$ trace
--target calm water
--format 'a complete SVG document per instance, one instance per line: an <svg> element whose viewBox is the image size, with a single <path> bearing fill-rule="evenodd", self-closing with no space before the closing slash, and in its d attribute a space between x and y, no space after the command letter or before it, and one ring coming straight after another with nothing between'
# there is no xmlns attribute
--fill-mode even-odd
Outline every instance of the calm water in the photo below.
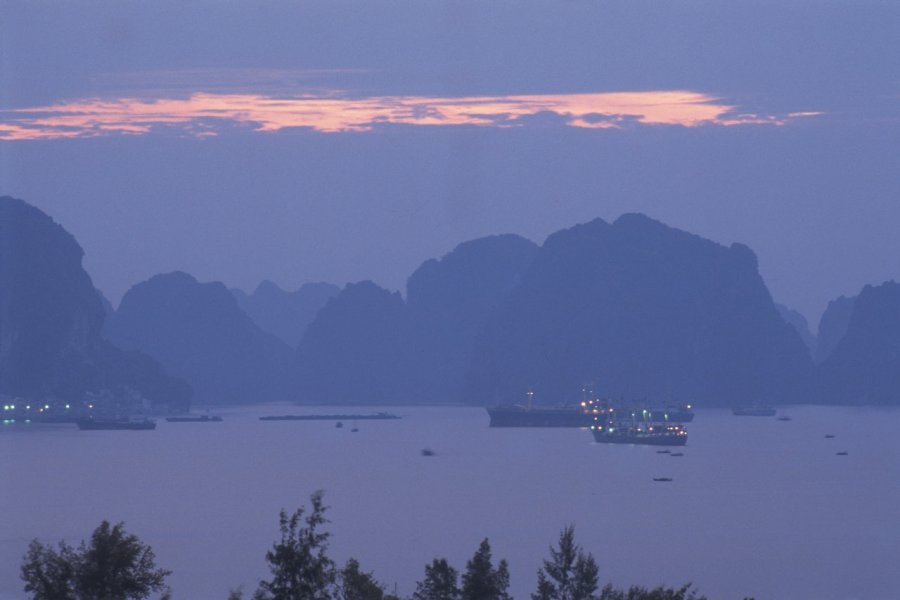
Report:
<svg viewBox="0 0 900 600"><path fill-rule="evenodd" d="M896 600L900 590L900 411L801 407L784 410L794 421L732 416L724 411L701 411L690 428L690 440L682 458L658 454L655 448L595 445L583 430L489 429L484 410L463 408L399 408L400 421L360 422L357 434L328 422L259 422L257 416L301 411L283 406L224 411L225 423L172 424L161 421L155 432L81 432L71 426L0 428L0 598L22 598L17 566L30 539L79 541L103 519L121 521L155 549L159 564L175 571L170 582L179 599L224 599L228 589L242 584L250 591L266 572L263 555L277 535L277 511L305 504L311 491L324 488L332 522L332 555L340 561L354 555L383 582L407 595L431 558L445 555L460 569L484 536L490 539L496 556L510 560L514 597L525 600L534 587L536 569L564 524L575 523L577 540L598 558L602 579L619 585L693 582L714 599L824 600L854 598ZM653 476L673 477L672 483L653 483ZM427 446L438 455L424 458L419 452Z"/></svg>

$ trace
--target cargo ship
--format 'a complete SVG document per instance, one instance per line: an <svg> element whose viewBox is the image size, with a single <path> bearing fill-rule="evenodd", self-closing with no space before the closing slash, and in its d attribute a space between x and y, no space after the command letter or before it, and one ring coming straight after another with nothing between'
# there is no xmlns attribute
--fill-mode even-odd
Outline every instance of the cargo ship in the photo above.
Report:
<svg viewBox="0 0 900 600"><path fill-rule="evenodd" d="M601 401L587 398L576 405L572 405L556 407L535 407L533 403L534 392L530 389L527 394L528 401L526 405L510 405L485 408L490 418L489 427L591 427L600 415L605 415L607 408L605 403Z"/></svg>

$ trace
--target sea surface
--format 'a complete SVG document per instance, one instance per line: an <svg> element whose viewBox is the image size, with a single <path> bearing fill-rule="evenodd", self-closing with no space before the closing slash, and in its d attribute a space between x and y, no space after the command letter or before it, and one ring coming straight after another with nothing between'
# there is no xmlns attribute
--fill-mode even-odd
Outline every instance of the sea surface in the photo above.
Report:
<svg viewBox="0 0 900 600"><path fill-rule="evenodd" d="M448 407L383 407L404 417L395 421L360 421L358 433L329 422L261 422L259 415L334 412L333 408L278 406L226 408L223 423L159 423L157 431L79 431L72 425L2 426L0 435L0 599L24 598L17 570L29 540L79 542L103 520L119 521L155 549L158 564L175 571L169 580L177 600L225 599L229 589L241 586L249 593L268 572L263 556L278 535L278 512L307 505L311 492L324 489L332 535L330 553L339 563L353 556L391 590L410 595L427 561L446 556L460 571L483 538L489 537L495 557L509 560L514 598L528 600L538 568L563 527L574 523L577 542L597 557L602 580L619 586L692 583L712 599L813 600L900 599L900 410L800 407L780 410L794 420L732 416L728 411L698 410L682 458L657 453L658 447L596 445L587 431L575 429L490 429L483 409ZM672 482L654 482L653 477L672 477Z"/></svg>

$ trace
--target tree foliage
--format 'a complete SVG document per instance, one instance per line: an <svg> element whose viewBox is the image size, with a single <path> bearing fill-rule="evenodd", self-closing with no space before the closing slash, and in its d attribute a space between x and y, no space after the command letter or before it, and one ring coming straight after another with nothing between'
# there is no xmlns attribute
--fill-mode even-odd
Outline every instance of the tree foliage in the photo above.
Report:
<svg viewBox="0 0 900 600"><path fill-rule="evenodd" d="M341 600L385 600L385 594L384 588L375 579L372 573L360 571L359 563L356 559L350 558L340 573L340 592Z"/></svg>
<svg viewBox="0 0 900 600"><path fill-rule="evenodd" d="M651 589L646 588L639 586L633 586L625 590L616 590L611 584L607 584L600 593L599 600L706 600L705 596L700 595L693 589L691 584L687 584L678 589L661 586Z"/></svg>
<svg viewBox="0 0 900 600"><path fill-rule="evenodd" d="M416 584L416 588L411 600L461 600L461 591L458 586L458 573L448 562L445 558L436 559L430 564L425 566L425 578Z"/></svg>
<svg viewBox="0 0 900 600"><path fill-rule="evenodd" d="M550 547L550 560L543 560L543 567L538 570L538 588L536 593L532 594L532 600L591 600L598 588L598 567L595 560L591 554L586 554L574 541L574 527L568 526L561 532L557 548Z"/></svg>
<svg viewBox="0 0 900 600"><path fill-rule="evenodd" d="M272 576L270 580L261 581L255 598L270 600L333 600L337 574L334 562L327 555L330 532L320 530L328 521L325 516L326 507L323 500L323 492L317 491L311 497L311 508L308 514L302 506L289 516L283 509L279 517L281 539L265 554Z"/></svg>
<svg viewBox="0 0 900 600"><path fill-rule="evenodd" d="M512 600L508 594L509 580L508 566L505 560L501 560L496 568L493 568L490 544L486 537L473 556L467 563L465 572L462 577L461 600Z"/></svg>
<svg viewBox="0 0 900 600"><path fill-rule="evenodd" d="M123 522L112 526L106 520L94 530L89 544L84 542L76 549L63 542L57 549L42 544L36 540L32 541L24 557L21 569L21 577L25 583L24 590L32 600L141 600L156 592L166 591L165 578L172 572L156 567L154 551L133 535L125 532Z"/></svg>

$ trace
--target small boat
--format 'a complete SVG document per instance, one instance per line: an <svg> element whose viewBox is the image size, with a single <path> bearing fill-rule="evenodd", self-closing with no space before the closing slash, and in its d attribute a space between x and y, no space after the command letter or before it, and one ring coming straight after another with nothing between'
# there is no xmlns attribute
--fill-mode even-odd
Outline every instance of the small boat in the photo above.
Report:
<svg viewBox="0 0 900 600"><path fill-rule="evenodd" d="M672 452L669 450L657 450L656 453L659 454L669 454Z"/></svg>
<svg viewBox="0 0 900 600"><path fill-rule="evenodd" d="M156 421L145 417L116 418L99 418L89 417L77 421L77 425L80 430L154 430L156 427Z"/></svg>
<svg viewBox="0 0 900 600"><path fill-rule="evenodd" d="M653 481L658 482L669 482L673 481L673 479L668 477L655 477L654 476Z"/></svg>
<svg viewBox="0 0 900 600"><path fill-rule="evenodd" d="M675 452L677 453L671 453L670 456L675 457L679 457L684 456L684 453L680 452Z"/></svg>
<svg viewBox="0 0 900 600"><path fill-rule="evenodd" d="M838 456L847 456L848 454L848 452L846 451L836 452L837 457Z"/></svg>
<svg viewBox="0 0 900 600"><path fill-rule="evenodd" d="M785 416L787 415L778 417L777 418L776 420L785 422L792 421L792 418L789 416Z"/></svg>
<svg viewBox="0 0 900 600"><path fill-rule="evenodd" d="M432 450L428 448L426 448L421 450L421 455L424 456L428 457L435 456L436 453Z"/></svg>
<svg viewBox="0 0 900 600"><path fill-rule="evenodd" d="M210 415L188 415L184 416L166 417L165 421L174 423L193 422L222 422L223 420L222 416Z"/></svg>
<svg viewBox="0 0 900 600"><path fill-rule="evenodd" d="M831 439L835 438L835 435L833 434L826 434L824 437L827 439Z"/></svg>
<svg viewBox="0 0 900 600"><path fill-rule="evenodd" d="M344 426L342 421L337 421L335 425L336 428L343 428Z"/></svg>

